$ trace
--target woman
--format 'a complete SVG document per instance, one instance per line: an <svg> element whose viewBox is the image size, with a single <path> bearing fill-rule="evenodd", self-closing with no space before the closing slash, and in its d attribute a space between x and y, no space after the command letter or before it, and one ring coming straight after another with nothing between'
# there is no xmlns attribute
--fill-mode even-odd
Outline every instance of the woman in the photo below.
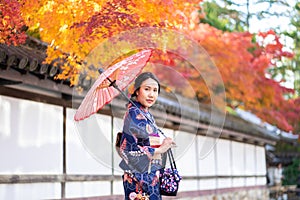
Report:
<svg viewBox="0 0 300 200"><path fill-rule="evenodd" d="M151 147L150 141L149 136L158 135L158 131L154 121L153 117L149 111L149 109L156 101L161 88L158 80L151 72L146 72L139 75L136 79L134 85L134 93L131 95L133 102L128 104L128 109L125 115L122 135L120 143L120 153L122 160L119 166L124 170L123 183L126 200L137 199L161 200L161 196L159 190L159 171L162 166L162 154L164 153L174 144L172 138L165 138L160 146L155 146L158 148Z"/></svg>

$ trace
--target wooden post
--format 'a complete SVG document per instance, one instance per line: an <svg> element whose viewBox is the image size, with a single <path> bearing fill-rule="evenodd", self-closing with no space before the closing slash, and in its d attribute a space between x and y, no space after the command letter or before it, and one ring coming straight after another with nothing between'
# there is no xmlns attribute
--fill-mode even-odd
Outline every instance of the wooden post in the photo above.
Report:
<svg viewBox="0 0 300 200"><path fill-rule="evenodd" d="M65 196L66 190L65 192L66 184L65 180L66 174L66 106L63 106L63 175L64 179L61 183L61 198L65 198Z"/></svg>

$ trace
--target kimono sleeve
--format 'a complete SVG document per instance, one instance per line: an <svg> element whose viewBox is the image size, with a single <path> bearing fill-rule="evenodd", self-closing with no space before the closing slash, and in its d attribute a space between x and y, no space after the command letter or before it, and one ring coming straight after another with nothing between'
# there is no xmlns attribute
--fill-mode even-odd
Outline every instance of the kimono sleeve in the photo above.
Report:
<svg viewBox="0 0 300 200"><path fill-rule="evenodd" d="M147 121L140 112L139 110L133 108L129 110L124 120L123 135L121 140L121 144L120 149L122 159L123 157L123 168L120 164L120 167L124 169L126 168L124 165L125 163L131 171L136 172L142 173L147 171L151 160L155 150L148 145L150 145L149 140L148 134L146 130Z"/></svg>
<svg viewBox="0 0 300 200"><path fill-rule="evenodd" d="M124 133L123 132L123 136L121 145L120 150L121 156L123 159L120 165L121 168L126 170L127 169L131 170L132 172L136 172L143 173L148 171L149 165L151 160L154 153L154 149L149 147L144 147L138 146L134 137L128 134Z"/></svg>

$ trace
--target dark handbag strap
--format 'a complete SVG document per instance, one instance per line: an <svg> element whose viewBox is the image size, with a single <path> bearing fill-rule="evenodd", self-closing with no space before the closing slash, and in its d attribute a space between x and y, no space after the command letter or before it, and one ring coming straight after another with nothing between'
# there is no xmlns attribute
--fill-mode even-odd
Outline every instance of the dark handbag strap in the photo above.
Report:
<svg viewBox="0 0 300 200"><path fill-rule="evenodd" d="M175 161L171 148L167 150L167 155L168 155L171 167L171 168L174 172L174 169L177 169ZM157 129L159 133L165 137L166 139L166 135L159 129Z"/></svg>
<svg viewBox="0 0 300 200"><path fill-rule="evenodd" d="M171 168L174 172L174 169L177 169L174 157L171 149L168 149L167 152L167 154L169 158Z"/></svg>

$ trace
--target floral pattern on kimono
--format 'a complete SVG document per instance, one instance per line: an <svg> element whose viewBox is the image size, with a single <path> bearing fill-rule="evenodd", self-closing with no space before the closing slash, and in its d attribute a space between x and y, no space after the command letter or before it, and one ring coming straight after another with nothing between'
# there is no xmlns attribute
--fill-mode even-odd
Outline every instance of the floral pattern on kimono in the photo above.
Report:
<svg viewBox="0 0 300 200"><path fill-rule="evenodd" d="M156 160L152 159L153 154L154 156L155 148L150 147L149 134L157 133L157 129L152 114L146 111L139 102L134 102L136 106L129 104L128 109L124 117L124 122L122 138L121 139L120 152L122 159L120 166L125 172L123 178L123 183L125 194L125 200L130 199L129 196L134 199L140 199L132 197L136 194L143 193L149 196L149 199L154 200L160 200L161 196L159 191L158 170L162 168L161 160Z"/></svg>

